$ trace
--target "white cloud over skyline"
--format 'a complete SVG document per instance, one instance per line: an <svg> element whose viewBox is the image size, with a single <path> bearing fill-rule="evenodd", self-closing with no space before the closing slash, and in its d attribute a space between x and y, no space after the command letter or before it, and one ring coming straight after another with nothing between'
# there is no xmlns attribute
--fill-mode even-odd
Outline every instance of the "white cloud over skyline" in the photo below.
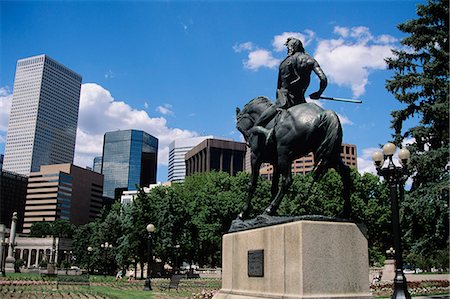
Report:
<svg viewBox="0 0 450 299"><path fill-rule="evenodd" d="M330 39L322 39L316 36L316 32L306 29L303 33L299 32L284 32L275 36L272 40L273 51L256 46L251 40L240 44L236 44L233 48L236 53L248 52L248 56L243 62L244 68L255 71L261 68L268 68L273 69L277 67L281 60L273 55L287 49L284 45L288 37L292 36L301 39L305 47L312 44L313 41L317 41L317 45L313 55L319 63L329 79L329 83L344 87L349 87L352 91L353 97L358 97L364 94L368 83L370 83L369 78L370 73L377 70L382 70L386 68L386 64L384 59L392 55L391 50L398 41L395 37L385 34L374 36L368 27L362 26L349 27L335 26L332 32L338 37Z"/></svg>
<svg viewBox="0 0 450 299"><path fill-rule="evenodd" d="M341 123L341 125L354 125L354 124L348 117L338 113L335 114L337 114L339 119Z"/></svg>
<svg viewBox="0 0 450 299"><path fill-rule="evenodd" d="M363 154L362 155L357 157L357 160L358 170L361 174L368 173L376 174L376 170L372 158L372 154L377 151L381 149L378 148L372 147L370 148L366 148L359 151Z"/></svg>
<svg viewBox="0 0 450 299"><path fill-rule="evenodd" d="M9 116L11 108L12 96L9 89L5 87L1 87L0 90L0 143L4 143L6 140L6 133L8 126ZM2 132L6 132L3 135Z"/></svg>
<svg viewBox="0 0 450 299"><path fill-rule="evenodd" d="M155 110L164 115L172 115L174 114L172 110L171 109L173 108L172 105L168 104L163 104L165 105L159 106Z"/></svg>
<svg viewBox="0 0 450 299"><path fill-rule="evenodd" d="M245 42L243 43L234 45L233 48L234 51L238 53L245 51L250 51L254 49L254 46L252 42Z"/></svg>
<svg viewBox="0 0 450 299"><path fill-rule="evenodd" d="M196 136L197 132L175 128L169 128L165 117L150 117L146 111L133 108L125 102L115 100L109 91L97 84L93 83L84 83L81 88L79 118L75 151L75 164L81 166L92 166L93 158L102 154L103 138L104 133L110 131L132 129L142 130L158 138L159 140L158 163L162 165L168 165L168 145L176 138L186 138Z"/></svg>
<svg viewBox="0 0 450 299"><path fill-rule="evenodd" d="M391 51L397 39L388 35L383 35L376 37L371 34L369 28L361 26L351 28L336 26L333 32L339 36L337 39L320 40L314 55L331 82L339 86L350 87L354 97L358 97L365 93L366 86L369 84L369 75L371 71L377 70L381 70L386 68L385 58L391 56Z"/></svg>
<svg viewBox="0 0 450 299"><path fill-rule="evenodd" d="M306 29L308 30L305 30L305 34L297 32L283 32L282 34L278 35L275 36L272 41L272 45L275 51L277 52L286 51L286 47L285 44L287 40L287 38L292 37L296 38L302 41L303 45L304 46L308 46L314 38L315 37L315 33L311 30Z"/></svg>
<svg viewBox="0 0 450 299"><path fill-rule="evenodd" d="M272 52L269 51L264 49L260 49L252 51L248 54L248 59L244 62L244 66L248 69L253 70L257 70L262 67L273 68L277 67L280 62L280 60L273 57Z"/></svg>

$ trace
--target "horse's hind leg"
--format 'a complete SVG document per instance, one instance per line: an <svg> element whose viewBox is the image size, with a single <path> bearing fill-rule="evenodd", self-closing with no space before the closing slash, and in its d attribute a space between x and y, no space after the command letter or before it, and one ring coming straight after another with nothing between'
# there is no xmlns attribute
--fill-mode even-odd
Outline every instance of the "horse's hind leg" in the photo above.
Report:
<svg viewBox="0 0 450 299"><path fill-rule="evenodd" d="M271 215L275 214L284 196L291 185L292 183L292 176L291 172L290 163L287 163L287 166L282 166L278 168L274 168L274 178L280 175L279 171L281 170L282 180L282 184L280 188L277 182L276 186L278 187L278 191L268 208L265 210L265 214ZM274 190L274 180L272 183L272 193Z"/></svg>
<svg viewBox="0 0 450 299"><path fill-rule="evenodd" d="M352 211L350 199L352 185L350 173L350 167L344 164L344 163L341 158L339 158L336 169L337 169L338 173L340 174L343 185L343 191L344 205L343 210L339 216L342 218L346 219L350 219Z"/></svg>

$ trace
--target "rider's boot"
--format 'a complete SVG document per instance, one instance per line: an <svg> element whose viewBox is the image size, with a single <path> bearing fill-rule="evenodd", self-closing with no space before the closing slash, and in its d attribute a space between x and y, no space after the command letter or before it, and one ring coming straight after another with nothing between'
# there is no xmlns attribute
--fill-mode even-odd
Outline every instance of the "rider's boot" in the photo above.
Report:
<svg viewBox="0 0 450 299"><path fill-rule="evenodd" d="M269 142L272 137L273 133L273 128L269 129L267 129L261 126L256 126L251 129L250 130L249 132L253 134L263 134L265 137L265 145L267 146Z"/></svg>

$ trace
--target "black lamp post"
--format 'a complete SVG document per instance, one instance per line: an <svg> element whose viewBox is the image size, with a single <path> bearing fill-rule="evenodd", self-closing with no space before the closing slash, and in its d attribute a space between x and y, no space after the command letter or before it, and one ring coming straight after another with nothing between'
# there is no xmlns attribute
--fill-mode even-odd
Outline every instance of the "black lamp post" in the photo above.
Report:
<svg viewBox="0 0 450 299"><path fill-rule="evenodd" d="M90 273L90 264L91 254L93 250L94 249L90 246L87 247L88 255L88 262L87 267L88 277Z"/></svg>
<svg viewBox="0 0 450 299"><path fill-rule="evenodd" d="M388 143L383 146L383 152L379 151L376 152L372 155L378 174L383 177L389 183L391 201L392 221L393 232L394 254L396 264L396 268L394 280L394 292L391 298L400 299L406 298L407 299L412 298L407 289L407 282L403 272L403 265L401 239L401 234L399 216L399 193L402 198L403 196L404 182L407 177L407 166L410 156L410 152L406 149L401 149L398 154L399 160L401 164L400 166L395 165L393 161L393 156L396 151L395 145L391 143Z"/></svg>
<svg viewBox="0 0 450 299"><path fill-rule="evenodd" d="M175 268L176 266L175 270L176 274L179 274L180 272L180 261L179 263L180 247L182 247L178 244L174 246L175 250L176 257Z"/></svg>
<svg viewBox="0 0 450 299"><path fill-rule="evenodd" d="M107 250L112 248L113 246L107 242L106 242L102 244L101 243L101 248L104 249L104 277L106 277L107 273Z"/></svg>
<svg viewBox="0 0 450 299"><path fill-rule="evenodd" d="M151 267L152 247L152 234L155 230L155 226L152 224L148 224L146 228L147 232L148 232L147 243L148 250L147 251L147 276L145 281L144 290L144 291L148 291L152 290L151 283Z"/></svg>

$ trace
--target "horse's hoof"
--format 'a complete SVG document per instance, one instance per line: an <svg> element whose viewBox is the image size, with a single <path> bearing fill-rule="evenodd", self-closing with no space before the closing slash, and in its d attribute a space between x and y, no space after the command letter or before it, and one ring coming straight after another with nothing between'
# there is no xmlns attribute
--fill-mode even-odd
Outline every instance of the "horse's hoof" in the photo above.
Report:
<svg viewBox="0 0 450 299"><path fill-rule="evenodd" d="M340 214L339 212L338 218L343 219L350 220L351 218L351 212L347 211L348 210L343 210Z"/></svg>
<svg viewBox="0 0 450 299"><path fill-rule="evenodd" d="M236 220L240 220L243 221L248 217L247 213L243 212L240 212L237 217Z"/></svg>
<svg viewBox="0 0 450 299"><path fill-rule="evenodd" d="M271 216L275 215L274 214L274 212L271 206L269 206L264 212L264 214Z"/></svg>

